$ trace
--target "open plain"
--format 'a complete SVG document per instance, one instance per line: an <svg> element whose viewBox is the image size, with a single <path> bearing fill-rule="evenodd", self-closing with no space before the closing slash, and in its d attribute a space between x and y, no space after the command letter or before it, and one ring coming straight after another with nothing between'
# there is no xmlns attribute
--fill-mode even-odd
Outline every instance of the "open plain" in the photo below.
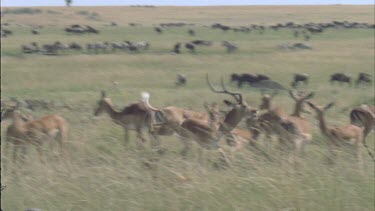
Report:
<svg viewBox="0 0 375 211"><path fill-rule="evenodd" d="M327 139L320 132L314 111L305 115L312 126L312 143L307 146L305 154L297 164L292 164L287 155L277 150L277 141L273 140L270 148L266 146L264 138L258 140L260 147L264 148L272 159L268 160L260 154L246 148L233 152L223 139L220 144L231 160L229 168L215 168L217 153L213 150L204 150L202 160L198 158L198 145L194 143L192 151L185 158L179 154L182 146L177 136L160 136L161 144L165 151L161 154L152 149L150 142L145 143L144 149L137 148L135 132L131 132L129 145L124 145L123 129L112 122L106 113L95 118L94 112L103 89L118 109L141 99L140 92L149 91L151 104L158 108L172 105L204 112L203 102L218 102L221 110L230 110L222 101L229 96L212 93L206 83L206 73L210 78L211 82L218 85L222 76L229 90L242 93L245 101L253 107L258 107L261 99L261 91L246 85L241 89L229 81L231 73L253 73L264 74L289 89L294 73L307 73L310 77L308 86L301 85L298 89L316 92L312 102L322 105L335 101L335 106L327 112L326 118L329 125L339 125L350 124L349 113L351 109L362 104L374 104L374 84L359 87L329 83L330 75L337 72L345 73L355 79L360 72L369 73L374 77L374 28L327 28L321 33L313 33L308 41L293 35L293 29L285 28L274 30L267 27L261 34L258 29L247 32L224 31L210 28L212 24L219 23L233 27L248 26L254 24L267 26L290 22L298 24L343 21L374 24L374 5L360 6L329 5L325 6L265 6L219 7L46 7L34 8L40 12L16 12L18 8L2 8L1 27L12 31L11 35L1 38L1 101L7 101L11 96L21 101L29 99L51 102L51 106L32 110L22 107L22 112L38 117L48 114L58 114L64 117L68 124L68 153L60 160L56 147L51 148L46 144L46 163L41 163L34 148L29 146L24 164L12 165L12 154L4 151L6 127L11 123L7 120L1 122L2 152L2 185L7 186L1 193L2 210L24 210L33 206L45 210L287 210L374 210L375 196L374 163L361 145L364 163L360 168L351 152L339 151L334 164L327 164ZM122 42L126 40L135 41L148 41L150 49L133 52L109 50L97 53L72 50L62 51L55 55L45 55L41 53L25 54L20 47L35 42L39 45L56 42L85 44L99 42ZM171 54L171 50L177 42L185 43L197 39L212 41L213 46L197 46L195 54L182 47L181 54ZM73 24L89 25L99 30L99 34L69 34L63 29ZM295 103L286 91L281 91L273 100L291 114ZM313 49L281 49L277 46L283 43L308 43ZM160 35L153 30L161 23L174 23L179 22L193 24L180 27L162 27L163 31ZM238 50L232 53L226 53L221 41L228 41L237 45ZM175 86L176 74L186 74L187 80L186 86ZM374 150L374 131L365 138L371 149ZM195 36L188 35L188 29L195 30ZM39 35L32 34L31 29L38 29ZM238 126L244 128L244 122Z"/></svg>

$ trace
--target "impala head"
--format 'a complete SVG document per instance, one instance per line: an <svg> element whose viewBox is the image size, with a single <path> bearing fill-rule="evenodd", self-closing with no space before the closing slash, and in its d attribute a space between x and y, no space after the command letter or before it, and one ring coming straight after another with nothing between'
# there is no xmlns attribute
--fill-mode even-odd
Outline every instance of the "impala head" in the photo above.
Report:
<svg viewBox="0 0 375 211"><path fill-rule="evenodd" d="M205 108L210 117L211 121L216 122L220 121L221 114L220 112L218 103L214 102L213 102L210 107L206 101L204 104L204 106Z"/></svg>
<svg viewBox="0 0 375 211"><path fill-rule="evenodd" d="M324 112L330 108L334 105L334 102L332 102L323 107L324 106L318 106L309 101L307 103L311 108L315 110L317 114L317 118L322 118L324 114Z"/></svg>
<svg viewBox="0 0 375 211"><path fill-rule="evenodd" d="M314 92L311 92L307 94L304 94L300 92L297 94L296 95L295 91L290 90L289 93L292 99L295 100L296 104L294 114L298 115L301 113L299 112L310 113L309 111L305 110L304 102L305 102L310 99L314 97Z"/></svg>
<svg viewBox="0 0 375 211"><path fill-rule="evenodd" d="M260 110L267 110L271 109L272 104L271 103L273 98L278 94L277 91L274 91L271 95L267 94L264 94L262 97L261 101Z"/></svg>
<svg viewBox="0 0 375 211"><path fill-rule="evenodd" d="M111 100L108 97L107 99L106 93L105 91L101 91L101 98L98 102L98 106L97 109L95 109L94 115L97 116L101 114L107 107L107 106L112 104Z"/></svg>
<svg viewBox="0 0 375 211"><path fill-rule="evenodd" d="M1 119L3 120L12 119L15 113L19 113L19 111L18 110L20 106L20 102L18 101L17 100L15 105L6 105L2 110L1 115Z"/></svg>
<svg viewBox="0 0 375 211"><path fill-rule="evenodd" d="M222 90L218 90L213 87L210 82L207 73L206 81L207 79L207 83L210 88L214 93L218 93L227 94L233 97L236 101L237 102L232 104L232 109L225 117L224 121L225 127L229 130L230 128L234 128L242 119L245 116L250 114L254 116L257 112L257 110L248 106L246 102L243 101L243 98L241 93L237 93L228 91L225 86L223 80L223 78L221 78L221 82Z"/></svg>

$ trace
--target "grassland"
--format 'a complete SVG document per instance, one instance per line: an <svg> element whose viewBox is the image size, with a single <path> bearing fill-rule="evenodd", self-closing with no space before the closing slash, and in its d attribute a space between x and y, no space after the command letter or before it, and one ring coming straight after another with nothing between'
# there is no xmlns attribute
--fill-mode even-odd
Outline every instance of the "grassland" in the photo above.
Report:
<svg viewBox="0 0 375 211"><path fill-rule="evenodd" d="M207 72L214 82L222 76L228 79L231 73L245 72L264 73L287 87L294 72L303 72L311 75L311 82L307 89L316 93L314 101L320 105L335 101L337 105L326 115L331 126L349 123L348 112L352 107L365 103L374 104L374 87L359 88L329 85L328 76L335 72L344 72L355 77L360 72L374 73L374 29L332 29L312 37L310 43L314 49L310 51L283 51L276 48L278 44L286 42L301 42L289 30L267 31L264 35L214 31L204 26L217 22L230 25L271 24L291 21L299 23L342 20L374 23L373 6L351 6L335 5L326 6L182 7L135 8L131 7L103 7L39 8L44 12L36 14L7 14L2 17L2 22L8 22L15 35L1 39L1 84L2 98L35 99L53 100L58 103L68 103L73 109L38 110L30 113L36 116L52 113L57 113L65 117L69 124L69 156L62 162L58 160L55 151L49 149L47 164L43 165L38 160L34 149L30 148L26 163L15 174L10 171L11 154L5 155L2 148L2 163L8 162L8 170L2 173L2 184L8 186L2 192L2 210L22 210L36 206L44 210L374 210L375 194L374 164L363 149L364 167L361 171L351 153L341 152L335 165L326 165L326 146L313 115L308 116L314 126L313 143L307 149L305 157L297 167L290 164L286 156L271 148L269 152L275 160L271 162L250 150L244 149L236 153L230 153L232 164L231 168L224 170L215 169L212 165L218 155L214 152L205 151L206 160L198 162L197 145L185 160L178 154L181 147L177 137L163 137L162 145L169 150L161 157L147 146L145 150L136 149L134 133L130 146L123 146L123 130L112 123L106 115L99 118L92 117L101 90L107 90L118 108L139 99L141 91L150 91L152 104L157 107L172 105L203 111L202 102L222 102L224 97L210 92L203 78ZM71 53L59 56L23 55L20 50L20 45L35 41L43 44L59 40L64 43L75 41L82 44L97 41L145 40L152 44L148 51L139 54L111 53L92 55L85 53ZM213 47L199 49L195 56L185 51L180 55L173 55L168 52L176 42L185 42L197 38L215 41ZM192 38L187 33L187 27L167 29L161 36L153 32L152 26L163 22L180 22L195 23L196 38ZM62 28L74 23L92 25L102 32L98 35L67 36ZM249 105L259 106L260 92L245 88L241 91ZM228 56L218 43L223 40L232 41L240 46L240 50ZM285 92L276 97L277 103L290 112L294 103ZM189 80L186 87L176 88L173 82L177 73L185 73ZM39 36L32 36L30 30L33 25L44 25ZM99 15L95 20L79 15L79 11L95 12ZM369 145L374 149L374 132L367 139ZM113 89L112 80L119 81L119 90ZM139 27L128 27L129 22L141 23ZM118 23L118 27L105 26L112 21ZM2 122L2 139L6 126L10 123ZM153 159L150 169L143 164ZM234 90L238 89L228 81L228 86ZM223 143L224 149L229 153L230 149ZM47 10L58 12L53 14Z"/></svg>

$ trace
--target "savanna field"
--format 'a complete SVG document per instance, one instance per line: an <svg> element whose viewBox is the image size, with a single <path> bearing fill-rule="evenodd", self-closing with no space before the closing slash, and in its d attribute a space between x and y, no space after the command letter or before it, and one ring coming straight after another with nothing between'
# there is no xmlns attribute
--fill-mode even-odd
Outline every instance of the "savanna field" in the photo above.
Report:
<svg viewBox="0 0 375 211"><path fill-rule="evenodd" d="M245 86L240 89L229 80L232 73L254 73L265 74L289 89L294 73L305 73L311 76L309 85L299 87L305 91L312 91L316 94L311 101L319 105L335 102L335 106L326 113L328 125L349 125L349 113L351 109L362 104L374 104L374 84L359 87L329 83L330 74L341 72L356 78L360 71L374 76L374 29L364 28L349 29L343 28L330 28L321 33L313 34L308 42L293 36L293 30L284 28L275 31L267 28L263 34L253 31L249 33L210 29L212 24L219 23L231 26L270 25L291 22L302 24L311 22L322 23L337 21L361 22L374 24L374 5L358 6L331 5L327 6L275 6L205 7L40 7L37 13L22 13L2 12L16 8L2 8L1 22L9 25L1 27L13 31L11 36L1 38L1 101L14 97L19 100L34 99L54 102L55 106L49 109L37 109L33 111L22 107L21 112L38 117L49 114L58 114L64 117L68 124L68 155L61 160L56 146L45 145L46 164L41 163L34 147L29 146L25 164L12 165L12 154L4 151L6 128L12 121L1 121L2 151L1 155L2 169L1 175L2 183L6 187L1 193L1 206L4 211L19 210L36 207L42 210L264 210L290 211L295 210L374 210L375 196L374 164L362 145L361 150L364 160L360 168L353 154L345 151L339 152L334 165L327 163L327 140L320 132L314 111L306 115L313 127L313 140L297 165L291 163L287 155L277 150L277 141L273 139L271 147L266 147L264 137L259 138L259 147L264 148L272 159L268 160L260 154L246 148L233 152L222 139L220 144L231 160L230 168L216 168L217 151L204 150L202 161L198 157L198 145L194 143L191 152L184 158L180 153L182 146L177 136L161 136L161 144L166 153L160 154L152 149L149 136L144 134L148 140L143 150L136 146L136 132L130 132L130 145L124 145L124 133L121 127L113 123L107 114L94 116L101 90L105 90L118 109L141 99L141 92L146 91L150 93L150 101L153 106L159 108L172 105L204 112L203 102L218 102L221 110L230 111L222 101L230 97L211 92L205 78L207 73L212 83L218 85L222 76L228 89L242 93L246 102L253 107L259 106L262 94L259 90ZM120 42L125 40L150 42L150 49L134 53L119 51L94 54L86 51L68 51L57 55L23 54L20 45L36 42L40 45L59 41L63 43L77 42L82 45L98 42ZM169 53L176 42L185 43L197 39L213 41L213 46L196 48L196 54L191 53L184 47L179 55ZM73 24L89 25L99 30L99 34L68 35L63 29ZM290 113L296 104L285 90L276 96L273 101ZM287 50L278 48L279 43L307 43L312 46L312 50ZM159 23L194 23L190 26L163 28L163 34L158 34L153 30ZM228 54L220 43L225 40L236 44L239 50ZM186 86L176 87L175 82L176 74L185 74L188 80ZM365 139L374 152L374 131ZM40 35L31 34L31 29L41 24ZM194 29L196 36L190 36L187 29ZM115 22L118 26L111 26L110 22Z"/></svg>

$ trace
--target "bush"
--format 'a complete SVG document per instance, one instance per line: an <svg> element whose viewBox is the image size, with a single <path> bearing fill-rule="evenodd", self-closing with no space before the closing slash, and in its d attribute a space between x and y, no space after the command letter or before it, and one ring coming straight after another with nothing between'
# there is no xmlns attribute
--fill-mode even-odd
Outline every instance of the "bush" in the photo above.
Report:
<svg viewBox="0 0 375 211"><path fill-rule="evenodd" d="M33 14L42 13L42 10L38 9L28 8L17 8L13 9L7 9L4 11L2 12L5 14Z"/></svg>

